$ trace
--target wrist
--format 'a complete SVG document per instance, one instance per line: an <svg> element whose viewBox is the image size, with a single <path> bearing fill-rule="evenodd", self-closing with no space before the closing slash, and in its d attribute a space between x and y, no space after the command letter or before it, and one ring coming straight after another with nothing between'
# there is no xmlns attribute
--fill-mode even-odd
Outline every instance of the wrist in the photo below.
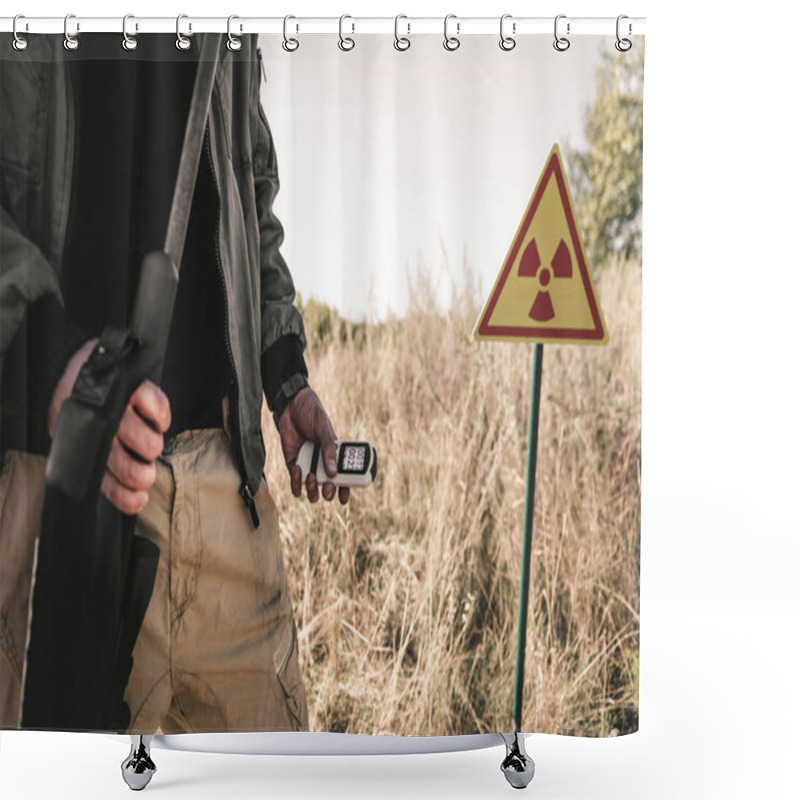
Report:
<svg viewBox="0 0 800 800"><path fill-rule="evenodd" d="M274 411L274 404L283 384L298 372L308 377L308 370L303 355L303 343L297 335L288 334L281 337L262 353L261 362L261 368L262 386L270 411Z"/></svg>
<svg viewBox="0 0 800 800"><path fill-rule="evenodd" d="M280 427L279 423L280 419L296 395L309 386L307 378L302 372L297 372L292 375L285 381L281 385L273 401L272 406L273 419L276 426L280 432Z"/></svg>

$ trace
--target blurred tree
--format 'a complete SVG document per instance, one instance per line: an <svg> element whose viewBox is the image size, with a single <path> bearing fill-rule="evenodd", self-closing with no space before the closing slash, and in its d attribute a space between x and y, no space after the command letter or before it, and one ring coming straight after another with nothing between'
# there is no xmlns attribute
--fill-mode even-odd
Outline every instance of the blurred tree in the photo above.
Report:
<svg viewBox="0 0 800 800"><path fill-rule="evenodd" d="M644 46L641 39L637 39L632 49L625 53L606 54L597 72L597 97L587 111L585 132L589 143L588 153L569 149L568 167L576 210L584 244L593 268L598 269L612 254L620 253L627 258L641 252L642 222L642 170Z"/></svg>

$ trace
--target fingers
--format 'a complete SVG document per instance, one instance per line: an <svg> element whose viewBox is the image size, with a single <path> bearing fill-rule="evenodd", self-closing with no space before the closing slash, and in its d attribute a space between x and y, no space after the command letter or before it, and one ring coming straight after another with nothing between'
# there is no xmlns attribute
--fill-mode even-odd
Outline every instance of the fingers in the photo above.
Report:
<svg viewBox="0 0 800 800"><path fill-rule="evenodd" d="M137 460L123 445L116 436L112 443L106 470L101 485L101 491L114 506L124 514L133 515L142 510L149 500L149 490L156 481L156 464L152 461ZM148 428L148 433L159 438L161 434L156 434ZM139 424L145 425L140 419Z"/></svg>
<svg viewBox="0 0 800 800"><path fill-rule="evenodd" d="M299 465L294 465L290 471L291 489L292 493L295 497L300 498L302 494L302 471Z"/></svg>
<svg viewBox="0 0 800 800"><path fill-rule="evenodd" d="M306 479L306 487L308 499L311 503L316 503L319 499L319 491L315 475L313 473L309 473Z"/></svg>
<svg viewBox="0 0 800 800"><path fill-rule="evenodd" d="M138 513L148 502L150 489L156 481L156 466L154 462L162 452L164 444L163 434L171 425L171 413L168 400L163 391L152 382L146 380L138 388L131 398L113 440L100 490L117 509L126 514L132 515Z"/></svg>
<svg viewBox="0 0 800 800"><path fill-rule="evenodd" d="M155 384L148 380L141 384L131 398L129 406L134 408L144 419L152 422L157 430L162 433L167 431L171 423L171 412L167 395Z"/></svg>
<svg viewBox="0 0 800 800"><path fill-rule="evenodd" d="M336 444L335 435L331 423L325 414L325 421L322 427L322 434L320 439L326 472L328 476L333 477L337 476L336 449Z"/></svg>
<svg viewBox="0 0 800 800"><path fill-rule="evenodd" d="M316 478L313 474L309 474L306 479L306 489L309 501L314 504L319 500L320 492ZM300 497L302 494L302 487L299 467L295 467L292 473L292 491L295 497ZM337 487L333 484L329 482L325 482L322 487L321 496L328 502L333 501L337 495ZM339 501L342 506L348 503L350 495L350 487L339 487L338 492Z"/></svg>
<svg viewBox="0 0 800 800"><path fill-rule="evenodd" d="M324 410L321 415L320 430L320 436L319 440L321 444L326 474L330 477L335 477L337 474L336 451L336 437L331 422ZM322 489L322 496L328 502L332 501L337 494L335 485L329 482L324 482Z"/></svg>
<svg viewBox="0 0 800 800"><path fill-rule="evenodd" d="M101 491L116 508L123 513L130 515L137 514L148 502L148 492L133 490L122 485L114 475L107 470L104 475L101 485Z"/></svg>
<svg viewBox="0 0 800 800"><path fill-rule="evenodd" d="M129 451L147 462L152 462L160 455L163 449L163 435L159 432L154 430L129 406L126 410L117 432L117 438Z"/></svg>
<svg viewBox="0 0 800 800"><path fill-rule="evenodd" d="M331 479L337 475L336 447L336 435L331 422L317 395L308 387L298 392L292 399L287 409L291 411L282 415L279 425L279 431L285 461L289 470L292 494L298 498L302 496L303 484L301 470L294 462L303 443L308 440L320 443L325 472ZM329 481L325 481L320 489L315 474L309 474L305 480L306 493L311 503L316 503L321 495L328 502L333 501L337 496L337 487ZM338 490L339 501L343 505L348 502L350 491L348 487L343 487Z"/></svg>
<svg viewBox="0 0 800 800"><path fill-rule="evenodd" d="M116 437L112 443L106 470L111 473L118 483L129 490L147 492L156 481L156 466L154 461L137 461L122 445Z"/></svg>

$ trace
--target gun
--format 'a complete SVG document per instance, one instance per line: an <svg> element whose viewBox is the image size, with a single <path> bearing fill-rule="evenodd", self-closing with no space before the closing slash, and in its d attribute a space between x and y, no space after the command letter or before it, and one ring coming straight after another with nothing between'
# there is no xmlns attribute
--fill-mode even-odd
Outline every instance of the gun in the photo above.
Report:
<svg viewBox="0 0 800 800"><path fill-rule="evenodd" d="M61 407L46 467L44 500L37 544L31 620L23 687L22 728L51 730L126 731L131 721L123 695L132 668L132 653L153 589L159 556L156 545L134 534L135 517L122 515L99 491L113 439L133 391L146 379L160 380L178 282L178 275L222 35L206 34L203 39L164 248L144 257L136 297L128 328L107 327L79 374L72 393Z"/></svg>
<svg viewBox="0 0 800 800"><path fill-rule="evenodd" d="M100 492L111 443L131 395L143 380L160 376L178 280L177 270L165 252L154 252L145 256L130 328L107 328L78 375L73 392L61 408L46 469L46 486L37 547L35 580L23 699L22 726L26 728L103 730L128 727L119 701L119 683L123 694L131 666L121 652L130 643L132 649L152 592L159 555L157 546L133 534L135 518L121 515Z"/></svg>

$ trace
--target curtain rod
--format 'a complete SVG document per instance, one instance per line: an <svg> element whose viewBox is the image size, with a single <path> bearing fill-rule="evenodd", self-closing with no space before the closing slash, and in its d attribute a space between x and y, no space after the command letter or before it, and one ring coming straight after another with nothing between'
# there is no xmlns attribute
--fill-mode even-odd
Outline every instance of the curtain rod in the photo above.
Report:
<svg viewBox="0 0 800 800"><path fill-rule="evenodd" d="M360 17L346 15L342 20L336 17L235 17L230 21L232 35L260 33L281 35L286 31L290 35L321 34L395 34L396 30L402 36L421 34L443 34L445 27L444 17L385 17ZM617 17L574 17L559 15L558 25L559 35L616 35ZM499 34L501 17L460 17L451 14L448 23L448 35ZM503 23L505 35L554 34L555 17L517 17L506 15ZM70 35L105 32L122 32L122 18L69 15L68 28ZM126 25L128 35L176 32L177 19L172 17L137 17L129 15ZM228 32L228 17L199 17L180 15L180 31L184 35L195 33ZM20 15L17 21L16 33L64 33L65 17L29 17ZM623 36L644 35L646 17L622 17L620 30ZM0 32L13 32L14 17L0 17Z"/></svg>

